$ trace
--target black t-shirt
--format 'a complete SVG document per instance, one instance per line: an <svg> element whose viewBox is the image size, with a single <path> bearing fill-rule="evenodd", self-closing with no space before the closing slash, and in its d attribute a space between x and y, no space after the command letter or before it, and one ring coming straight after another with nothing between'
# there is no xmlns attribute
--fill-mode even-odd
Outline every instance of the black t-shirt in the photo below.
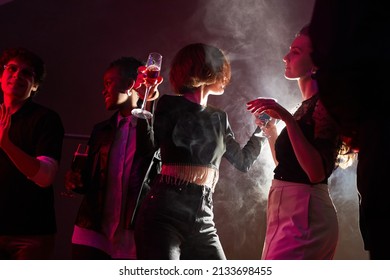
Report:
<svg viewBox="0 0 390 280"><path fill-rule="evenodd" d="M53 187L41 188L19 171L2 149L0 149L0 235L26 235L51 234L56 232L56 224L55 219ZM30 99L15 113L11 117L11 126L9 132L10 140L17 146L32 157L43 156L51 157L59 162L61 157L62 147L64 132L62 121L57 113L34 102Z"/></svg>

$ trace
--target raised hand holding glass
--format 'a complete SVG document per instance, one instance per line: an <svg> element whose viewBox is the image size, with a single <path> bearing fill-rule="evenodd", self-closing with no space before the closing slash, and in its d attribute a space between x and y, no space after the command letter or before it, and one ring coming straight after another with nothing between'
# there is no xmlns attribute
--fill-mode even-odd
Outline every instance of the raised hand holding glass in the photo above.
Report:
<svg viewBox="0 0 390 280"><path fill-rule="evenodd" d="M149 54L146 65L145 76L144 83L146 88L141 108L137 108L132 110L132 114L138 118L149 119L153 117L152 113L145 109L149 96L150 89L157 84L161 68L162 60L162 55L155 52Z"/></svg>

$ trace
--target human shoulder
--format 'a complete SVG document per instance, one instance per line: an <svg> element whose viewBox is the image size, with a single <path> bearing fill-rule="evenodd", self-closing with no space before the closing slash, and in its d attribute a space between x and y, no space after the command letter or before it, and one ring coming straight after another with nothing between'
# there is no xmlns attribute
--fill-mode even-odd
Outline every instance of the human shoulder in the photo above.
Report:
<svg viewBox="0 0 390 280"><path fill-rule="evenodd" d="M164 94L157 100L158 104L167 103L174 103L182 101L184 99L181 95L169 94Z"/></svg>
<svg viewBox="0 0 390 280"><path fill-rule="evenodd" d="M333 119L326 108L321 100L322 99L317 99L315 103L315 108L314 115L320 116L329 120L329 121L333 121Z"/></svg>
<svg viewBox="0 0 390 280"><path fill-rule="evenodd" d="M53 109L41 104L35 102L31 100L27 102L26 102L25 106L23 106L22 110L21 110L23 114L32 115L30 116L36 119L36 120L40 119L41 120L45 120L45 122L58 123L62 125L62 120L58 112Z"/></svg>
<svg viewBox="0 0 390 280"><path fill-rule="evenodd" d="M28 110L35 110L33 111L49 114L59 115L58 114L54 109L48 107L48 106L38 103L34 101L30 100L31 101L27 101L24 107Z"/></svg>
<svg viewBox="0 0 390 280"><path fill-rule="evenodd" d="M115 127L117 118L118 116L118 112L115 112L110 118L106 119L95 124L94 123L93 130L101 130L105 128L108 128Z"/></svg>
<svg viewBox="0 0 390 280"><path fill-rule="evenodd" d="M184 96L178 95L164 94L159 98L157 102L156 111L154 111L158 114L160 114L164 112L180 111L188 107L190 102L183 97Z"/></svg>
<svg viewBox="0 0 390 280"><path fill-rule="evenodd" d="M227 117L227 113L222 109L218 107L214 106L216 105L209 105L211 104L207 105L207 110L210 110L208 111L213 112L221 114Z"/></svg>

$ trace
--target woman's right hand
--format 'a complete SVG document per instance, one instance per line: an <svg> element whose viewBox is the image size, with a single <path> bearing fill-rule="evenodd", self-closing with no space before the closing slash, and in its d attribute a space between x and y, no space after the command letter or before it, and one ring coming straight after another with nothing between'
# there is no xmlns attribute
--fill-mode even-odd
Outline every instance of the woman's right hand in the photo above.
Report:
<svg viewBox="0 0 390 280"><path fill-rule="evenodd" d="M274 119L280 119L284 121L285 122L287 122L293 118L291 114L291 113L278 103L275 99L271 98L266 98L262 97L250 101L246 104L247 106L247 110L248 110L254 114L266 113Z"/></svg>
<svg viewBox="0 0 390 280"><path fill-rule="evenodd" d="M276 138L278 135L276 124L277 123L277 119L270 117L270 119L266 121L265 122L263 118L259 118L260 113L255 113L255 121L256 125L262 129L264 135L268 138Z"/></svg>

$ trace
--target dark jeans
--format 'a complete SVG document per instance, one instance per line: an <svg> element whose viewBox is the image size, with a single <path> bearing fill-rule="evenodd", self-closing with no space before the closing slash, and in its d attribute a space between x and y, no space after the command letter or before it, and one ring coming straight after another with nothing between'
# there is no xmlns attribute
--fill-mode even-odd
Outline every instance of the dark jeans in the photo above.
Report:
<svg viewBox="0 0 390 280"><path fill-rule="evenodd" d="M54 251L55 241L55 235L20 235L12 236L9 235L5 236L0 236L0 259L7 260L50 260Z"/></svg>
<svg viewBox="0 0 390 280"><path fill-rule="evenodd" d="M210 188L201 186L194 184L169 184L160 180L160 174L155 180L140 209L136 224L135 233L135 237L138 259L148 259L163 260L170 259L175 260L182 259L193 260L197 259L202 260L215 260L226 259L223 249L216 231L213 212L212 193Z"/></svg>

